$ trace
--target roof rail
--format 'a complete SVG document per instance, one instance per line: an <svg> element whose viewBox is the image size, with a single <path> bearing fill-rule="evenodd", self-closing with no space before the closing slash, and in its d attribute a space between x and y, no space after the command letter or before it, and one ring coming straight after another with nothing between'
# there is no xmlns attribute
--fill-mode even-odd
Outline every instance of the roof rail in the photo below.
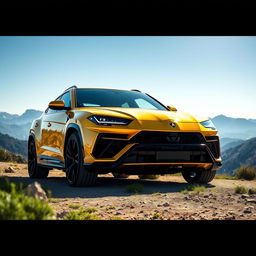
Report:
<svg viewBox="0 0 256 256"><path fill-rule="evenodd" d="M79 88L75 85L72 86L68 88L63 92L65 92L69 90L75 88Z"/></svg>
<svg viewBox="0 0 256 256"><path fill-rule="evenodd" d="M142 92L140 90L136 89L131 89L131 91Z"/></svg>

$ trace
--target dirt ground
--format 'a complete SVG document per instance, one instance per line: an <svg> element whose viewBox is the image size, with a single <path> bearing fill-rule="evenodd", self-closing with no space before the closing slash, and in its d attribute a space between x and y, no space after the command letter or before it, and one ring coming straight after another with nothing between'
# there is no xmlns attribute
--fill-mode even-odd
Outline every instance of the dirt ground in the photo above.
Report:
<svg viewBox="0 0 256 256"><path fill-rule="evenodd" d="M68 185L65 177L65 173L59 170L52 170L47 179L29 179L27 171L27 166L23 164L5 163L0 163L0 175L9 177L12 182L20 182L27 184L37 181L46 189L51 191L51 197L48 202L53 208L56 214L56 219L63 219L68 212L73 211L78 207L97 209L95 213L100 219L109 220L114 218L128 220L231 220L256 220L256 194L236 194L234 188L239 185L248 188L252 188L256 189L256 181L216 179L206 186L206 190L197 194L192 192L186 193L180 192L188 186L182 176L177 176L169 175L161 176L156 180L141 180L135 174L126 179L119 179L113 178L112 174L103 175L99 175L96 185L93 187L75 188ZM126 187L135 183L141 184L144 190L138 194L134 194L126 192ZM4 169L11 166L14 170L14 173L5 173Z"/></svg>

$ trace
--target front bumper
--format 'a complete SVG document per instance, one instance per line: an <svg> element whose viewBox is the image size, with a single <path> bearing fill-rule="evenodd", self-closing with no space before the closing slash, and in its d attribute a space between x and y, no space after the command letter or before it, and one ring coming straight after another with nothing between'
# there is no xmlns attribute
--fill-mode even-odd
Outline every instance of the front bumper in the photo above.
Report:
<svg viewBox="0 0 256 256"><path fill-rule="evenodd" d="M100 173L104 173L114 171L118 171L131 174L148 173L173 173L182 171L183 169L192 168L199 168L217 170L221 166L221 162L220 158L217 160L207 144L168 144L164 143L158 144L139 143L134 145L127 151L116 161L102 161L84 164L88 167Z"/></svg>

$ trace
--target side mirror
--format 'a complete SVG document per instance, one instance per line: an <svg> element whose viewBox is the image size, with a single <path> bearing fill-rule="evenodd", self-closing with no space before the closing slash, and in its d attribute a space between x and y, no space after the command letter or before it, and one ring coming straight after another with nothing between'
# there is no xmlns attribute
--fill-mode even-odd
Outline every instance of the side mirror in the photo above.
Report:
<svg viewBox="0 0 256 256"><path fill-rule="evenodd" d="M56 110L60 110L69 109L69 107L65 107L65 104L63 100L54 100L56 101L51 101L48 106L50 109Z"/></svg>
<svg viewBox="0 0 256 256"><path fill-rule="evenodd" d="M175 111L176 113L177 109L175 107L171 106L167 106L167 108L171 111Z"/></svg>

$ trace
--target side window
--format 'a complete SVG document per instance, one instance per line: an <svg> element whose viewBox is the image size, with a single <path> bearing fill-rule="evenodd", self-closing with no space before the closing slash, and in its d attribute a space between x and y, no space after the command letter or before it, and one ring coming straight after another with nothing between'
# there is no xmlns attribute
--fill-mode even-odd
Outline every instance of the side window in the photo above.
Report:
<svg viewBox="0 0 256 256"><path fill-rule="evenodd" d="M68 91L68 92L62 95L60 99L64 101L65 103L65 107L70 107L71 105L70 95L70 91Z"/></svg>
<svg viewBox="0 0 256 256"><path fill-rule="evenodd" d="M121 107L125 108L129 108L130 107L128 103L126 102L122 104Z"/></svg>
<svg viewBox="0 0 256 256"><path fill-rule="evenodd" d="M143 100L145 99L139 98L135 100L135 101L139 108L148 109L157 109L156 107L151 104L147 101Z"/></svg>

